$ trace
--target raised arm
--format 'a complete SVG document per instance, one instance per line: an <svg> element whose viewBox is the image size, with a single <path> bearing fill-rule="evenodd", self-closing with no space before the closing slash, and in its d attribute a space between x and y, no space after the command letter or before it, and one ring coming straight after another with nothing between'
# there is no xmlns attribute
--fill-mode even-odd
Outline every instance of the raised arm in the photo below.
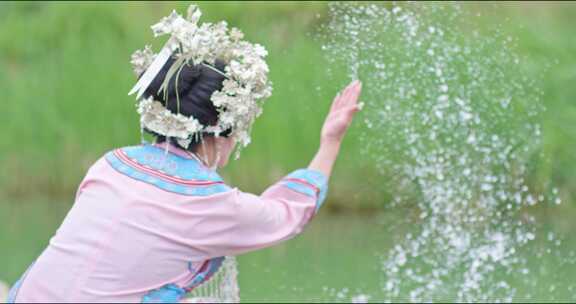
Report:
<svg viewBox="0 0 576 304"><path fill-rule="evenodd" d="M219 225L212 225L205 229L201 226L195 225L194 229L203 229L212 233L205 233L208 239L202 240L204 251L214 256L223 255L236 255L274 245L291 238L301 232L304 227L317 212L326 196L328 180L339 151L342 140L351 122L354 115L359 109L357 101L361 90L361 83L356 81L343 90L334 100L321 132L320 148L307 169L299 169L289 174L273 185L260 195L256 195L235 190L227 194L221 199L229 204L214 204L214 210L210 214L218 219ZM194 239L195 247L199 246L199 239Z"/></svg>

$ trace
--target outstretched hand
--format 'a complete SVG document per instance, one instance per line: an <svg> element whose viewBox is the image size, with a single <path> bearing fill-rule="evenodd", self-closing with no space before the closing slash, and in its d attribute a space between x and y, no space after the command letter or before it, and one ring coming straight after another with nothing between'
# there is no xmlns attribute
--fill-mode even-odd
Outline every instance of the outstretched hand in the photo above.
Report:
<svg viewBox="0 0 576 304"><path fill-rule="evenodd" d="M351 124L354 114L360 110L362 105L358 103L358 99L361 93L362 85L360 81L356 80L351 83L335 97L322 129L321 134L321 143L340 143L344 137L345 134Z"/></svg>
<svg viewBox="0 0 576 304"><path fill-rule="evenodd" d="M340 149L340 144L353 119L354 114L360 110L362 105L357 102L361 92L362 84L358 80L353 82L335 97L322 129L321 136L321 141L319 149L308 168L323 173L326 177L330 177L332 170Z"/></svg>

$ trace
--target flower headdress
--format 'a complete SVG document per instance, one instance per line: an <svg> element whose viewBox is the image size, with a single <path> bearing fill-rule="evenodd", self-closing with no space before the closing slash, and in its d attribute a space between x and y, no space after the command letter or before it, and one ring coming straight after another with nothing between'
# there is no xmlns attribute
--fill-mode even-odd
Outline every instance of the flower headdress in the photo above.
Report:
<svg viewBox="0 0 576 304"><path fill-rule="evenodd" d="M262 102L271 95L272 88L267 76L269 69L264 59L268 53L263 46L244 41L242 32L235 28L229 30L226 22L197 24L202 13L194 4L188 8L187 18L184 18L175 11L151 27L155 36L172 35L158 55L154 54L149 46L132 54L131 62L135 73L142 76L128 95L137 94L137 110L141 117L142 127L161 135L174 138L182 145L187 147L194 137L202 133L211 133L217 136L224 131L231 130L231 135L237 139L240 147L248 145L250 141L250 130L254 121L262 112ZM174 75L178 76L183 67L188 64L193 65L201 64L225 76L222 89L213 93L210 99L219 112L218 125L203 125L193 117L187 117L179 113L174 114L158 101L152 98L142 99L143 94L171 56L175 56L175 61L167 73L160 89L166 96L169 81ZM224 73L214 67L216 60L222 60L226 65ZM180 100L177 95L178 109Z"/></svg>

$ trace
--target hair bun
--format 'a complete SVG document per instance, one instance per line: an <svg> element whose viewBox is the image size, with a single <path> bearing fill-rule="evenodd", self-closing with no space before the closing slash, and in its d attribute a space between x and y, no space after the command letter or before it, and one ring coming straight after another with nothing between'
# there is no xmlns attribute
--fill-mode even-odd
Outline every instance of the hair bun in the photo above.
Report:
<svg viewBox="0 0 576 304"><path fill-rule="evenodd" d="M225 80L224 72L225 64L217 60L214 67L223 73L220 73L204 65L184 65L181 71L175 73L169 81L166 91L159 92L159 91L168 72L176 60L174 58L170 58L153 80L145 92L142 98L147 98L151 97L155 100L162 103L169 111L175 114L181 114L187 117L193 117L199 121L202 125L215 125L218 121L218 110L211 101L211 97L214 92L222 89L224 78Z"/></svg>
<svg viewBox="0 0 576 304"><path fill-rule="evenodd" d="M167 95L165 91L160 92L160 88L161 88L168 72L176 60L174 58L170 58L158 73L145 92L143 96L146 98L152 96L154 100L158 101L165 105L166 100L170 101L178 95L180 98L190 90L192 86L200 77L202 72L201 68L197 66L185 65L180 72L175 73L168 82ZM178 79L178 83L176 86L176 79Z"/></svg>

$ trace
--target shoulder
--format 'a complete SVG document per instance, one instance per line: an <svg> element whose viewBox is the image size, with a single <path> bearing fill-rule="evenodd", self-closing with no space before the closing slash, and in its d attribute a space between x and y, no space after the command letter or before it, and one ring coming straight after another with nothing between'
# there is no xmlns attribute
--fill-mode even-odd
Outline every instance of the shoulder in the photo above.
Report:
<svg viewBox="0 0 576 304"><path fill-rule="evenodd" d="M115 149L107 153L103 158L105 162L120 174L166 191L184 195L197 196L204 196L224 192L231 189L223 183L223 179L215 172L201 165L198 161L168 152L161 148L149 145L139 145Z"/></svg>

